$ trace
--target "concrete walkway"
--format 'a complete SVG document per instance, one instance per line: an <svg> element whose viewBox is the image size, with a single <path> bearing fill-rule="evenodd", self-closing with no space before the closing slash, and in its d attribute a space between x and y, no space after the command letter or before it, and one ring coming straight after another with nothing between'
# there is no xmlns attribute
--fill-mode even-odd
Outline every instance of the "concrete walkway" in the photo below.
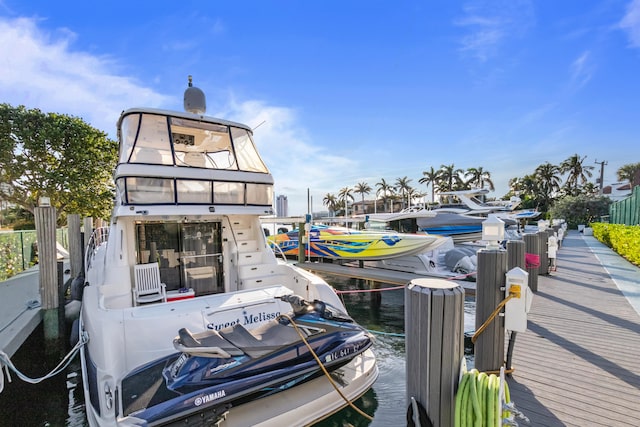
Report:
<svg viewBox="0 0 640 427"><path fill-rule="evenodd" d="M38 267L34 267L16 275L5 281L0 283L0 349L11 357L33 331L42 319L42 313L40 308L39 277Z"/></svg>
<svg viewBox="0 0 640 427"><path fill-rule="evenodd" d="M529 418L532 426L640 426L640 315L638 309L640 298L640 269L627 262L592 237L572 231L565 238L557 259L558 268L548 276L539 276L538 288L528 319L528 331L516 335L512 366L516 369L509 382L514 402Z"/></svg>

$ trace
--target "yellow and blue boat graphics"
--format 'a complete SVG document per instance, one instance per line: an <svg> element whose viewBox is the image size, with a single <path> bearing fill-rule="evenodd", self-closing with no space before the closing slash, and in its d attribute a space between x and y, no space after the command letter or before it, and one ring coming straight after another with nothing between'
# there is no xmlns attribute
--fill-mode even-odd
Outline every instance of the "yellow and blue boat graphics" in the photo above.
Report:
<svg viewBox="0 0 640 427"><path fill-rule="evenodd" d="M428 251L440 245L443 241L443 237L425 234L412 234L387 231L357 230L343 227L320 225L312 225L309 231L308 242L305 249L305 256L326 258L376 260L415 254ZM297 257L299 252L299 234L298 229L284 233L280 233L267 238L272 248L278 247L277 251L291 257Z"/></svg>

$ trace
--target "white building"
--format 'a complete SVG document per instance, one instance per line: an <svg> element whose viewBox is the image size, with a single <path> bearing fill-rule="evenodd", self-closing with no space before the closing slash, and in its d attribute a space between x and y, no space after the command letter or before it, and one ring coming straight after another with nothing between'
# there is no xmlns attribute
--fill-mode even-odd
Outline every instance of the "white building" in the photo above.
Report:
<svg viewBox="0 0 640 427"><path fill-rule="evenodd" d="M279 217L287 217L288 215L288 201L287 196L282 195L278 195L276 199L276 216Z"/></svg>

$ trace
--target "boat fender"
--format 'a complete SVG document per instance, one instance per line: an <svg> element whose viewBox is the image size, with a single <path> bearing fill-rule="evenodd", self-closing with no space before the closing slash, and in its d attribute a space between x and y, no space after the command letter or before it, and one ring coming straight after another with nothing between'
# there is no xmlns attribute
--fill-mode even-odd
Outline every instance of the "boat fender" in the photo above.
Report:
<svg viewBox="0 0 640 427"><path fill-rule="evenodd" d="M455 248L446 252L444 256L445 265L453 272L455 267L463 257L468 256L466 252L459 248Z"/></svg>
<svg viewBox="0 0 640 427"><path fill-rule="evenodd" d="M434 427L424 407L412 397L411 402L408 408L407 413L407 427Z"/></svg>
<svg viewBox="0 0 640 427"><path fill-rule="evenodd" d="M85 285L84 275L80 274L72 281L71 286L71 300L82 301L83 290Z"/></svg>
<svg viewBox="0 0 640 427"><path fill-rule="evenodd" d="M64 309L65 319L67 322L71 322L78 318L80 313L82 302L75 300L71 300L65 304Z"/></svg>
<svg viewBox="0 0 640 427"><path fill-rule="evenodd" d="M477 266L478 262L477 259L477 255L473 254L475 255L469 257L471 262L472 262L475 267L476 271L477 270Z"/></svg>
<svg viewBox="0 0 640 427"><path fill-rule="evenodd" d="M468 274L476 270L476 268L469 256L464 256L466 257L461 258L456 264L453 269L454 272L458 272L464 274Z"/></svg>

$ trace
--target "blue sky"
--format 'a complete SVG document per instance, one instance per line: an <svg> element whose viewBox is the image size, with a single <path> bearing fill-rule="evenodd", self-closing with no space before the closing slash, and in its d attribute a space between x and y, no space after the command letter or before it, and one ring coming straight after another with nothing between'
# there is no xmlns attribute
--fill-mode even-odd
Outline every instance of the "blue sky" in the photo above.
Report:
<svg viewBox="0 0 640 427"><path fill-rule="evenodd" d="M77 116L114 137L116 120L123 109L145 106L180 110L188 74L207 95L208 115L240 121L256 128L255 140L276 181L276 194L287 194L291 215L306 213L308 188L313 197L313 210L322 210L322 196L365 181L373 188L382 178L392 183L406 175L414 186L426 192L428 187L418 183L423 171L452 164L459 168L482 167L491 173L498 198L508 191L508 179L532 173L537 166L547 161L557 164L574 154L587 157L584 164L595 166L593 180L600 174L596 161L605 161L605 183L616 181L615 171L622 165L640 162L640 0L500 1L215 1L149 2L116 0L105 2L30 0L0 0L0 102Z"/></svg>

